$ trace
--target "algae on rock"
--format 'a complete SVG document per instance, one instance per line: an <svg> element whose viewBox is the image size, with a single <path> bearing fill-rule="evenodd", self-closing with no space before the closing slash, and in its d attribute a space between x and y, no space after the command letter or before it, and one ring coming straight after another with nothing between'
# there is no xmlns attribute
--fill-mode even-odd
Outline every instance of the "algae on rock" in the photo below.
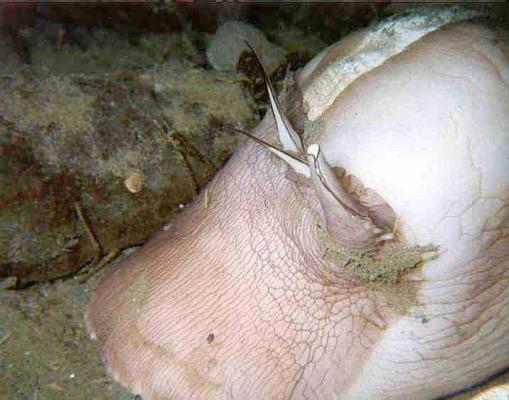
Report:
<svg viewBox="0 0 509 400"><path fill-rule="evenodd" d="M0 161L0 181L4 188L0 194L0 254L2 258L0 276L14 275L32 281L58 277L73 272L97 256L97 245L87 233L91 228L104 253L145 241L182 203L186 203L226 159L241 139L222 129L224 123L248 129L256 122L254 106L235 73L221 73L199 67L179 53L180 47L175 40L164 43L163 36L147 35L142 45L122 44L127 61L104 62L99 55L110 56L111 48L122 40L115 34L102 33L86 51L67 46L56 53L47 42L47 52L69 64L67 73L62 65L51 72L37 59L43 57L44 42L34 54L34 64L3 76L0 82L0 150L4 155ZM76 52L82 52L84 57L93 55L82 69L64 58L74 57ZM143 181L140 190L133 192L125 183L136 172ZM90 226L85 229L74 208L80 206Z"/></svg>

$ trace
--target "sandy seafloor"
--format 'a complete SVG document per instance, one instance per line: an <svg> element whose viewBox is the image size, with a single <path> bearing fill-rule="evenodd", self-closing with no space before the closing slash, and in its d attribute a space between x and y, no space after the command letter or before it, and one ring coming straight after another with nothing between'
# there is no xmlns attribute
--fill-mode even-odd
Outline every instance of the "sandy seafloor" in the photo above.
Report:
<svg viewBox="0 0 509 400"><path fill-rule="evenodd" d="M26 400L59 399L132 399L136 398L109 377L102 365L94 343L86 335L83 318L84 308L95 283L95 277L81 284L78 278L33 287L20 291L0 289L0 399Z"/></svg>

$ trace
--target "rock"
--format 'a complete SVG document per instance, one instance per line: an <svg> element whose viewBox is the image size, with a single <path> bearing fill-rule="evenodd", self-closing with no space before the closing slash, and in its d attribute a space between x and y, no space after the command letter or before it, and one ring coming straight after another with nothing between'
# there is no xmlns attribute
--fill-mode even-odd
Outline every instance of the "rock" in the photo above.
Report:
<svg viewBox="0 0 509 400"><path fill-rule="evenodd" d="M5 71L0 80L0 186L0 277L13 276L20 278L20 284L65 276L74 273L83 265L115 251L144 241L188 201L212 175L242 139L221 128L224 123L248 129L255 122L252 101L243 89L236 74L218 72L197 67L177 54L168 62L146 68L103 62L110 52L110 44L101 50L100 43L92 46L97 64L77 72L74 64L66 74L61 65L58 75L42 67L35 55L34 64L11 72ZM60 56L64 59L79 50L63 47ZM129 49L127 45L125 57L129 59ZM140 48L132 48L139 55Z"/></svg>
<svg viewBox="0 0 509 400"><path fill-rule="evenodd" d="M285 51L281 48L269 42L261 31L248 24L238 21L230 21L225 23L219 28L209 44L207 51L207 59L214 69L218 71L236 71L237 67L237 63L242 52L249 50L245 42L247 40L257 53L268 72L271 73L283 62Z"/></svg>
<svg viewBox="0 0 509 400"><path fill-rule="evenodd" d="M302 54L307 55L308 59L310 59L317 54L327 46L325 42L319 39L317 35L313 35L312 33L303 31L295 27L282 24L277 28L270 31L270 36L290 54Z"/></svg>

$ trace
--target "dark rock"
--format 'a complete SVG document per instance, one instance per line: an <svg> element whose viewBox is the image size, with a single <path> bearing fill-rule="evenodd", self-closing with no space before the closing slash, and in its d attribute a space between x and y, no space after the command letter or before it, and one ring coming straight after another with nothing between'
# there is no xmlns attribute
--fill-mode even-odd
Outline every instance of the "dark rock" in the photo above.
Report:
<svg viewBox="0 0 509 400"><path fill-rule="evenodd" d="M179 205L189 201L229 155L240 139L221 129L224 122L248 129L255 121L252 101L242 88L235 74L220 73L198 67L181 57L159 64L148 54L139 62L143 65L148 59L153 67L145 68L130 64L119 70L111 69L116 65L99 61L96 65L89 64L85 72L75 72L74 65L70 73L48 71L35 59L34 65L3 76L0 82L0 183L2 187L0 194L0 276L17 276L22 284L65 276L115 250L143 242L177 210ZM93 51L99 57L109 57L109 48L102 49L94 45ZM82 51L69 48L68 52Z"/></svg>

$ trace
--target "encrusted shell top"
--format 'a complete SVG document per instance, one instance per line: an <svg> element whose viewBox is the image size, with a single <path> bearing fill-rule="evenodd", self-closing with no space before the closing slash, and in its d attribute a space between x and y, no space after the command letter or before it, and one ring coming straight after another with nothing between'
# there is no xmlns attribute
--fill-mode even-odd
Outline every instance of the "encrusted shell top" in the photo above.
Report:
<svg viewBox="0 0 509 400"><path fill-rule="evenodd" d="M340 42L325 49L303 69L299 77L303 93L304 108L310 121L315 121L333 103L334 99L354 81L359 77L382 64L424 36L448 24L482 16L479 11L457 7L453 7L446 10L442 8L432 8L410 13L401 14L387 19L364 30L349 36Z"/></svg>

